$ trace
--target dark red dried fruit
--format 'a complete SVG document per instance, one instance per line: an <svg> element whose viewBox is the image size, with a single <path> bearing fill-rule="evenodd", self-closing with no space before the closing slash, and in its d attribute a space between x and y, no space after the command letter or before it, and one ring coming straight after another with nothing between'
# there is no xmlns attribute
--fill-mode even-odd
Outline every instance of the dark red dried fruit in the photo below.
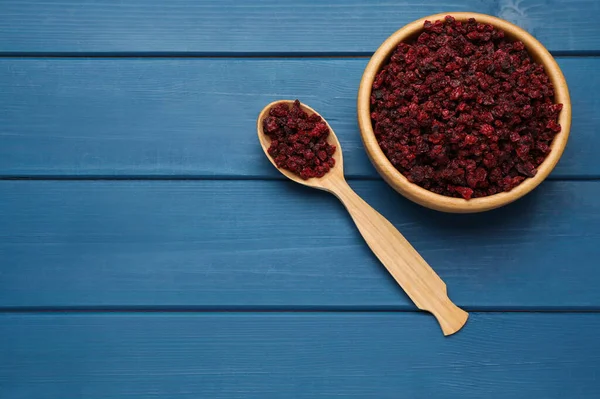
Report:
<svg viewBox="0 0 600 399"><path fill-rule="evenodd" d="M263 120L263 132L272 139L268 152L274 160L278 168L284 168L298 175L304 179L324 176L335 164L335 159L332 157L336 150L335 146L328 144L327 140L330 130L319 115L308 115L301 107L300 103L297 99L291 107L284 103L278 104L269 110L269 115Z"/></svg>
<svg viewBox="0 0 600 399"><path fill-rule="evenodd" d="M553 139L561 128L557 120L563 104L554 104L554 88L543 68L532 60L521 41L512 42L500 31L489 25L478 23L473 19L461 23L448 15L443 21L425 22L423 31L413 43L400 43L374 80L371 98L371 116L378 143L392 164L411 181L429 190L443 195L468 199L509 191L527 178L535 175L538 167L548 154Z"/></svg>

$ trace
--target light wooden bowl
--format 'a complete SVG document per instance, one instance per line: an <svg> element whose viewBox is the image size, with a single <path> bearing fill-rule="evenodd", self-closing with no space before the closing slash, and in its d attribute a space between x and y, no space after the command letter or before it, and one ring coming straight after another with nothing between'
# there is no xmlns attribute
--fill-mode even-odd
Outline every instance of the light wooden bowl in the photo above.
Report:
<svg viewBox="0 0 600 399"><path fill-rule="evenodd" d="M405 197L423 206L440 211L455 213L470 213L486 211L506 205L518 199L531 191L547 177L560 159L568 139L571 121L571 103L568 88L562 72L554 59L545 47L526 31L504 20L489 15L467 12L447 12L426 17L410 23L390 36L373 55L364 72L359 88L357 104L359 125L363 142L370 160L384 180ZM370 101L372 86L376 75L399 43L413 39L423 30L423 25L426 20L433 22L442 19L448 15L453 16L456 20L463 21L474 18L479 22L492 25L504 31L508 37L522 41L531 56L537 63L542 64L555 89L555 103L563 103L563 108L559 116L559 122L562 128L551 144L551 151L545 160L538 168L537 174L532 178L527 179L510 191L485 197L468 200L439 195L412 183L393 166L379 146L374 134L370 114Z"/></svg>

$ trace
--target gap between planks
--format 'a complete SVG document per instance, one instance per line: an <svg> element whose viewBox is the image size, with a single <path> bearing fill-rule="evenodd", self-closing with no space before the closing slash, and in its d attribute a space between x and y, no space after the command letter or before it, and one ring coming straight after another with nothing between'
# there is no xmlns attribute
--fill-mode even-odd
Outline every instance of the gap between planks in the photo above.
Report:
<svg viewBox="0 0 600 399"><path fill-rule="evenodd" d="M415 308L373 307L305 307L256 307L248 308L238 307L234 308L213 306L209 307L165 306L137 307L124 306L102 307L88 306L84 307L0 307L0 314L34 314L38 313L51 314L101 314L124 313L185 313L208 314L218 313L233 314L247 314L251 313L262 314L291 314L295 313L322 314L340 313L349 314L364 314L375 313L379 314L394 313L426 313ZM546 308L526 307L508 307L504 308L486 307L467 307L462 308L472 313L537 313L541 314L552 313L571 313L575 314L600 313L600 307L582 308L578 307L568 308L550 307Z"/></svg>
<svg viewBox="0 0 600 399"><path fill-rule="evenodd" d="M370 58L374 52L356 52L322 53L303 52L295 53L280 53L260 52L254 53L216 52L207 53L165 52L64 52L0 52L0 58L55 58L59 59L66 58L97 58L101 59L108 58L155 58L159 59L168 58L196 58L219 59L338 59L357 58L361 59ZM555 57L596 57L600 56L600 50L558 50L560 51L549 51Z"/></svg>
<svg viewBox="0 0 600 399"><path fill-rule="evenodd" d="M29 176L27 175L5 176L0 175L0 181L166 181L264 181L286 181L286 177L276 176L246 176L224 175L200 175L196 176L174 175L116 175L112 176L92 175L43 175ZM558 181L596 181L600 180L600 176L582 176L554 177L551 175L545 180ZM357 177L347 176L346 181L381 181L382 179L378 176L363 176Z"/></svg>

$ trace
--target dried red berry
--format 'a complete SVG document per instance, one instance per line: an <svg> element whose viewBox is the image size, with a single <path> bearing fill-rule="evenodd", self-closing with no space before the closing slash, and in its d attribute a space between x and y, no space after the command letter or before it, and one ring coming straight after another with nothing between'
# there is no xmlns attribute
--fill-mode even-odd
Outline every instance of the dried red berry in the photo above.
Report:
<svg viewBox="0 0 600 399"><path fill-rule="evenodd" d="M271 142L268 152L273 158L277 167L286 169L305 179L324 176L335 164L335 159L331 156L335 153L336 147L326 142L330 132L326 124L321 117L315 114L309 116L301 107L300 103L297 99L291 107L284 103L280 103L270 109L269 114L263 121L263 129L265 134L271 138Z"/></svg>
<svg viewBox="0 0 600 399"><path fill-rule="evenodd" d="M449 16L442 21L425 21L423 31L412 43L400 43L375 78L371 98L371 118L378 143L392 164L411 181L433 192L466 199L491 195L512 189L528 177L532 177L549 152L553 138L562 129L557 120L563 104L554 104L554 88L543 68L532 60L522 42L508 40L503 32L473 19L462 23Z"/></svg>

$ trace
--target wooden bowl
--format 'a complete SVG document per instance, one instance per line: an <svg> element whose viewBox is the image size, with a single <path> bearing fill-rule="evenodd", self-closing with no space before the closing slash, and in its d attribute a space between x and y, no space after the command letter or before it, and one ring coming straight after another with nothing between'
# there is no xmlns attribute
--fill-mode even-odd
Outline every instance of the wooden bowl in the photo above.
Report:
<svg viewBox="0 0 600 399"><path fill-rule="evenodd" d="M362 140L371 161L384 180L405 197L423 206L440 211L455 213L470 213L486 211L506 205L518 199L531 191L547 177L560 159L566 145L569 134L571 121L571 103L568 88L562 72L554 59L543 45L524 30L506 21L489 15L467 12L448 12L429 16L412 22L390 36L373 55L365 70L360 84L357 103L358 119ZM507 37L523 42L530 55L537 63L542 64L555 89L555 103L563 103L563 108L558 118L562 129L555 137L551 145L551 152L539 167L536 176L527 179L510 191L468 200L450 197L434 193L408 181L408 179L397 170L387 158L379 146L374 134L370 114L370 101L372 85L376 75L399 43L413 39L422 31L424 22L428 20L432 22L442 19L449 14L459 21L465 21L473 17L479 22L492 25L504 31Z"/></svg>

